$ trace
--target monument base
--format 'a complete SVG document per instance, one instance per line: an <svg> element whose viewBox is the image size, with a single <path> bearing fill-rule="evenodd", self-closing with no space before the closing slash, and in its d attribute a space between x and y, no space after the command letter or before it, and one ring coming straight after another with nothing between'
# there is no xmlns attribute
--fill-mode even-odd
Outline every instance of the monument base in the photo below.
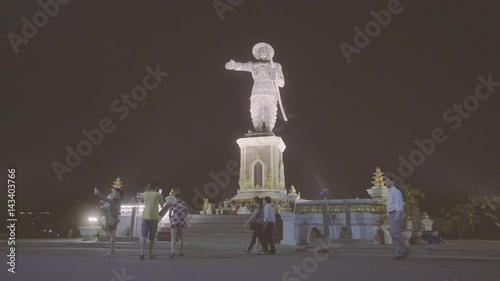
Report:
<svg viewBox="0 0 500 281"><path fill-rule="evenodd" d="M241 191L235 196L231 199L239 203L244 202L252 201L254 197L259 197L263 198L267 196L268 196L272 199L281 199L286 200L288 201L286 197L286 192L282 190L245 190L246 191Z"/></svg>
<svg viewBox="0 0 500 281"><path fill-rule="evenodd" d="M275 134L273 133L265 132L257 133L253 133L252 132L245 134L245 137L260 137L275 136Z"/></svg>
<svg viewBox="0 0 500 281"><path fill-rule="evenodd" d="M284 212L288 212L291 211L290 205L290 201L286 198L286 192L282 190L254 190L252 191L248 190L240 191L237 195L230 199L230 200L235 202L240 205L243 203L250 205L253 205L253 198L258 197L263 198L267 196L271 198L276 212L280 214Z"/></svg>
<svg viewBox="0 0 500 281"><path fill-rule="evenodd" d="M253 198L258 197L263 198L267 196L271 198L274 204L280 211L290 209L288 199L286 195L283 158L283 153L286 147L282 139L272 133L248 133L245 138L238 139L237 142L240 148L240 158L239 189L236 195L230 199L239 204L246 203L253 206Z"/></svg>

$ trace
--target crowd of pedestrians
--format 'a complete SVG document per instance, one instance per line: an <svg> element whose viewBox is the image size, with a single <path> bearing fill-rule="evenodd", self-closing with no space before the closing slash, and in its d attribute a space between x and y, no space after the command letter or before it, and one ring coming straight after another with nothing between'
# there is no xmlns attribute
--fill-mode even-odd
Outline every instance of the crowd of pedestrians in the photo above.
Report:
<svg viewBox="0 0 500 281"><path fill-rule="evenodd" d="M174 201L166 204L159 188L160 182L156 179L151 179L142 195L144 206L141 218L140 244L141 248L139 256L139 260L152 259L157 259L153 252L159 221L161 218L160 206L163 209L168 209L168 217L170 222L171 232L171 252L170 257L180 256L184 256L184 230L187 226L188 205L182 198L181 192L177 189L173 191ZM271 198L267 196L263 198L257 197L254 198L255 207L250 218L244 225L246 228L250 223L250 227L253 231L250 244L247 248L242 250L249 254L258 240L262 249L259 255L276 254L275 246L273 238L273 234L275 227L276 217ZM121 183L118 178L114 185L110 194L106 196L100 193L98 189L94 187L94 194L99 196L103 205L99 208L105 216L103 227L110 239L110 247L108 252L103 256L114 256L116 253L115 249L116 239L116 231L120 218L121 203L126 196L121 188ZM149 243L147 255L145 255L147 239ZM178 252L174 251L178 240ZM237 213L237 208L234 208L233 213ZM249 213L248 209L245 213Z"/></svg>

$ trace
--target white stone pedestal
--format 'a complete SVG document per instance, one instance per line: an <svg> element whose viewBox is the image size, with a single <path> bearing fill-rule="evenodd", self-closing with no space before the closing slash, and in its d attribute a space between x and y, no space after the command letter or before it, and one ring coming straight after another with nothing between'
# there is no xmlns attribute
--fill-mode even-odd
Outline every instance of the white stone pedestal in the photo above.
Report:
<svg viewBox="0 0 500 281"><path fill-rule="evenodd" d="M283 238L280 242L280 244L285 245L292 245L294 246L298 244L296 240L295 239L295 215L296 214L287 212L288 213L282 213L281 216L283 228Z"/></svg>
<svg viewBox="0 0 500 281"><path fill-rule="evenodd" d="M97 237L101 228L100 226L82 226L84 227L79 227L80 233L83 238L83 242L84 241L94 240L98 238Z"/></svg>
<svg viewBox="0 0 500 281"><path fill-rule="evenodd" d="M256 196L262 197L268 196L274 199L279 199L286 200L286 194L284 170L283 157L283 153L286 147L281 137L273 136L257 136L253 137L249 135L248 137L238 139L237 142L240 148L240 166L239 189L237 195L230 200L238 201L247 201Z"/></svg>
<svg viewBox="0 0 500 281"><path fill-rule="evenodd" d="M387 200L389 189L386 187L372 187L371 189L367 189L367 191L372 198L372 199L383 200Z"/></svg>

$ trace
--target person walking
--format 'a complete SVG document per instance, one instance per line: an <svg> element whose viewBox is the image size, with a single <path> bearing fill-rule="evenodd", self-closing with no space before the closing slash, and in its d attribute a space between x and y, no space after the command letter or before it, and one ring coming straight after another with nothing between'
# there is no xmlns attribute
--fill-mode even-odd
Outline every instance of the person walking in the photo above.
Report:
<svg viewBox="0 0 500 281"><path fill-rule="evenodd" d="M187 203L181 199L182 197L180 191L176 190L175 194L176 202L172 203L171 210L169 214L171 226L171 253L170 257L175 257L175 242L177 238L179 241L179 256L184 256L183 250L184 238L184 230L187 226L187 216L188 212L187 207Z"/></svg>
<svg viewBox="0 0 500 281"><path fill-rule="evenodd" d="M264 206L264 233L263 235L269 248L269 254L276 254L273 234L276 220L275 211L271 203L272 201L270 197L266 196L264 199L266 204Z"/></svg>
<svg viewBox="0 0 500 281"><path fill-rule="evenodd" d="M409 250L403 241L401 231L401 224L403 219L404 213L404 206L402 194L400 190L395 187L395 182L394 178L388 176L385 180L386 185L389 189L389 191L386 206L388 221L390 228L390 235L392 239L393 243L395 247L395 255L392 259L399 260L403 260L407 258L409 254Z"/></svg>
<svg viewBox="0 0 500 281"><path fill-rule="evenodd" d="M263 251L259 254L267 254L267 245L265 237L263 235L264 221L263 202L262 198L256 197L254 199L255 204L255 208L251 216L244 225L244 227L247 227L248 223L251 223L251 228L253 232L249 247L242 250L248 253L251 251L255 244L257 238L261 245Z"/></svg>
<svg viewBox="0 0 500 281"><path fill-rule="evenodd" d="M124 199L125 195L121 187L121 182L119 178L117 178L109 195L105 196L96 188L94 188L94 194L99 196L105 202L109 204L108 209L107 207L108 213L107 218L104 227L104 229L107 233L110 239L110 246L109 251L102 256L109 257L115 256L116 252L115 249L116 235L116 231L118 224L120 220L121 202Z"/></svg>
<svg viewBox="0 0 500 281"><path fill-rule="evenodd" d="M144 260L144 254L146 243L146 239L149 238L149 246L148 259L155 259L156 257L152 254L158 227L159 213L159 206L163 205L164 201L162 195L158 192L159 184L159 180L155 179L151 179L148 185L146 191L142 195L143 200L145 206L142 215L141 231L140 246L141 244L140 260Z"/></svg>

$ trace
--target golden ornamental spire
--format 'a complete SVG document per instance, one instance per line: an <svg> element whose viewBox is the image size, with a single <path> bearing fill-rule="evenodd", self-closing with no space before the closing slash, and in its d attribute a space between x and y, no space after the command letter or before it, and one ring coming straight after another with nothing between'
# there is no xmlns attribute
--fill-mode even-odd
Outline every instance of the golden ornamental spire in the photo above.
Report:
<svg viewBox="0 0 500 281"><path fill-rule="evenodd" d="M122 185L122 183L119 177L118 176L114 182L113 187L116 188L120 189Z"/></svg>
<svg viewBox="0 0 500 281"><path fill-rule="evenodd" d="M289 191L289 194L296 194L296 190L294 186L295 185L292 185Z"/></svg>
<svg viewBox="0 0 500 281"><path fill-rule="evenodd" d="M373 180L375 180L371 182L374 186L372 187L377 188L384 188L385 186L385 177L381 171L379 167L377 167L375 173L373 173L374 175Z"/></svg>

